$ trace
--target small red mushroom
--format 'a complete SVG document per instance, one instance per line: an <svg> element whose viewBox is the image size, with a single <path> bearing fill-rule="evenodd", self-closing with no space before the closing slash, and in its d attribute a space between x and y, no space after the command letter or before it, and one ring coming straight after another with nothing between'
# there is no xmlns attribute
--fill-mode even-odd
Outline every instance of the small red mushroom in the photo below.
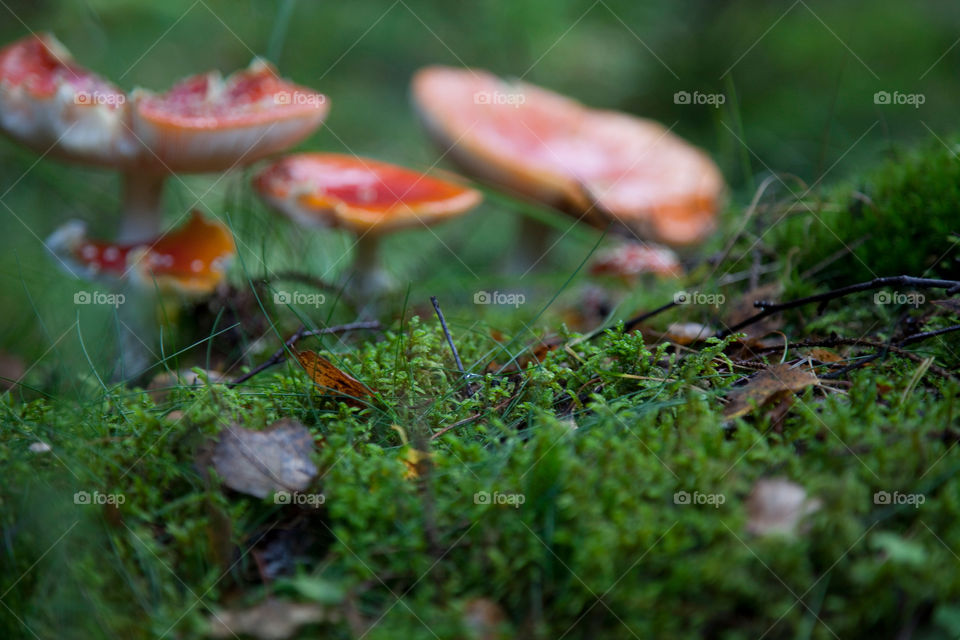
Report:
<svg viewBox="0 0 960 640"><path fill-rule="evenodd" d="M219 172L246 165L286 149L307 137L323 122L329 107L326 96L279 78L274 67L257 59L247 68L224 78L214 71L185 79L162 95L136 89L128 100L126 94L95 74L75 64L68 51L51 35L30 35L0 50L0 130L31 148L80 163L109 166L124 172L124 217L118 238L124 242L139 241L159 234L161 196L166 177L172 173Z"/></svg>
<svg viewBox="0 0 960 640"><path fill-rule="evenodd" d="M356 279L353 284L360 293L374 295L389 287L389 278L379 265L377 252L381 235L400 229L429 225L458 216L474 208L483 198L478 191L452 182L387 163L354 156L324 153L305 153L285 157L264 169L254 179L255 191L271 206L303 226L344 228L357 237L354 267Z"/></svg>
<svg viewBox="0 0 960 640"><path fill-rule="evenodd" d="M522 82L507 82L485 71L431 66L418 72L411 83L414 102L430 134L466 172L603 226L614 221L649 239L673 245L686 245L700 242L712 231L725 187L720 171L709 157L656 122L621 113L592 109L562 95Z"/></svg>
<svg viewBox="0 0 960 640"><path fill-rule="evenodd" d="M223 279L230 259L234 256L236 249L232 234L224 225L215 220L208 220L195 210L184 225L151 241L135 243L115 243L87 238L83 224L75 221L68 223L51 235L46 244L50 250L81 276L90 279L97 278L115 282L128 280L142 290L151 290L155 287L161 291L196 295L210 293Z"/></svg>
<svg viewBox="0 0 960 640"><path fill-rule="evenodd" d="M602 251L590 265L590 274L595 275L607 275L617 277L631 284L639 276L645 274L654 274L666 277L680 277L683 273L683 268L675 252L666 247L649 243L642 243L631 241L623 241L615 246Z"/></svg>

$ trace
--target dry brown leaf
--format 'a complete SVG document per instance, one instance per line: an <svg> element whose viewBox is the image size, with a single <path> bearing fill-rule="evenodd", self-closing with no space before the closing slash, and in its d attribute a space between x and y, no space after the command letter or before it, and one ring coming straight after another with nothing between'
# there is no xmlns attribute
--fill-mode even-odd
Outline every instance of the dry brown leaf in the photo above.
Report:
<svg viewBox="0 0 960 640"><path fill-rule="evenodd" d="M748 517L747 531L756 535L766 535L773 534L792 535L798 532L804 518L819 509L821 503L820 499L808 498L806 491L802 486L782 478L759 479L752 489L746 504Z"/></svg>
<svg viewBox="0 0 960 640"><path fill-rule="evenodd" d="M838 363L843 361L843 357L833 351L824 348L816 347L818 348L813 348L807 351L807 355L814 360L821 363L828 364Z"/></svg>
<svg viewBox="0 0 960 640"><path fill-rule="evenodd" d="M260 498L265 498L277 491L300 491L306 488L318 472L309 457L314 450L314 441L309 431L300 423L290 418L276 422L264 431L250 430L237 425L232 425L221 431L212 456L213 466L228 488Z"/></svg>
<svg viewBox="0 0 960 640"><path fill-rule="evenodd" d="M332 392L336 395L344 396L347 402L356 406L363 406L359 399L372 396L371 391L361 382L339 369L328 360L317 353L312 351L299 351L294 353L299 362L317 387Z"/></svg>
<svg viewBox="0 0 960 640"><path fill-rule="evenodd" d="M800 367L792 368L787 364L779 364L770 367L751 378L747 385L734 389L731 394L731 401L725 408L724 417L729 420L748 414L756 407L773 404L782 399L811 386L819 384L819 380L816 375L809 370Z"/></svg>
<svg viewBox="0 0 960 640"><path fill-rule="evenodd" d="M227 610L216 612L209 617L208 636L215 638L234 638L244 636L251 636L260 640L284 640L294 635L301 626L322 622L337 622L340 617L336 611L315 603L298 603L270 598L250 608L238 610Z"/></svg>

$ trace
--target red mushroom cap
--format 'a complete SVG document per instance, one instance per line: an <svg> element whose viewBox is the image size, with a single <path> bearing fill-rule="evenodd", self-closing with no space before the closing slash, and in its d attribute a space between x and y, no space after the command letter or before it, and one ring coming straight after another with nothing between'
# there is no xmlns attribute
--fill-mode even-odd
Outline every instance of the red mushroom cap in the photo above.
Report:
<svg viewBox="0 0 960 640"><path fill-rule="evenodd" d="M655 122L615 112L595 110L553 92L521 82L508 83L485 71L431 66L416 73L412 86L414 101L430 132L461 166L473 174L600 224L615 219L645 236L670 244L689 244L702 240L712 229L725 187L721 174L710 158Z"/></svg>
<svg viewBox="0 0 960 640"><path fill-rule="evenodd" d="M228 229L221 222L206 219L195 210L184 225L151 241L133 244L117 244L87 238L82 223L72 222L62 227L48 239L47 246L70 266L74 272L84 277L100 276L113 280L119 280L128 277L139 286L153 289L154 283L162 291L173 291L189 294L202 294L212 291L224 277L228 261L236 252L234 240Z"/></svg>
<svg viewBox="0 0 960 640"><path fill-rule="evenodd" d="M236 72L225 79L215 72L193 76L182 81L160 96L144 90L135 91L133 117L136 135L150 151L145 154L144 162L157 164L173 172L221 171L237 165L247 165L267 155L281 151L306 138L321 124L330 106L325 96L279 78L274 68L266 62L255 60L247 69Z"/></svg>
<svg viewBox="0 0 960 640"><path fill-rule="evenodd" d="M590 274L595 275L609 275L631 282L641 275L650 273L668 277L678 277L683 275L683 269L678 257L671 249L660 245L630 241L625 241L601 252L590 266Z"/></svg>
<svg viewBox="0 0 960 640"><path fill-rule="evenodd" d="M76 64L65 47L50 34L36 34L22 38L0 50L0 129L26 146L74 161L114 166L125 164L134 156L137 146L126 125L127 115L126 95L112 84L90 71Z"/></svg>
<svg viewBox="0 0 960 640"><path fill-rule="evenodd" d="M254 186L266 202L304 226L330 226L347 228L359 233L380 233L400 228L433 223L464 213L477 205L483 197L479 192L452 182L387 163L348 155L321 153L305 153L285 157L260 172L254 179Z"/></svg>

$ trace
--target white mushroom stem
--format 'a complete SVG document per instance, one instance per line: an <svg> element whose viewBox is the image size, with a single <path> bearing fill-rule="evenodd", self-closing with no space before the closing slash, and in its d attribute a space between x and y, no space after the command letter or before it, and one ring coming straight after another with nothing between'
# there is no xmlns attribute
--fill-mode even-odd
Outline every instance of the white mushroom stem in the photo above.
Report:
<svg viewBox="0 0 960 640"><path fill-rule="evenodd" d="M166 178L166 174L137 170L131 170L124 173L123 218L116 241L123 243L141 241L156 237L160 233L162 213L161 207L163 188Z"/></svg>
<svg viewBox="0 0 960 640"><path fill-rule="evenodd" d="M372 232L367 232L358 236L355 246L355 252L351 282L351 287L357 293L356 298L362 302L372 301L392 287L393 280L387 271L381 265L379 254L380 236Z"/></svg>

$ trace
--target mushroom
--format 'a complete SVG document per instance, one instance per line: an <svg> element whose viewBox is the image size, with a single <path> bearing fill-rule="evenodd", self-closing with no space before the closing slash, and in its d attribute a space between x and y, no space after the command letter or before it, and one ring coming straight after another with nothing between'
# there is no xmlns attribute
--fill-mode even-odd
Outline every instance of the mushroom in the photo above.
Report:
<svg viewBox="0 0 960 640"><path fill-rule="evenodd" d="M87 238L84 223L71 221L53 233L46 242L47 247L79 277L87 279L102 279L115 283L127 281L140 290L151 290L155 287L162 293L176 293L188 295L200 295L209 293L223 280L228 262L237 251L231 232L217 220L207 220L199 211L194 211L187 222L179 228L150 241L134 243L115 243Z"/></svg>
<svg viewBox="0 0 960 640"><path fill-rule="evenodd" d="M105 282L123 294L113 294L120 323L118 339L122 349L123 370L119 374L120 378L138 376L151 365L148 343L156 331L156 292L160 294L159 302L174 301L173 305L166 307L163 318L175 317L178 306L172 298L201 296L211 293L224 278L229 261L236 253L235 243L229 230L220 222L207 219L195 210L188 221L180 227L152 240L132 243L118 243L88 238L83 222L72 221L62 226L47 239L46 246L75 276L90 280L97 279Z"/></svg>
<svg viewBox="0 0 960 640"><path fill-rule="evenodd" d="M124 218L118 238L125 243L155 236L160 230L160 206L164 181L170 173L218 172L249 164L298 143L322 124L329 106L323 95L279 78L271 65L260 60L224 79L216 72L191 76L160 95L141 89L133 91L128 102L126 94L98 76L76 65L67 51L51 34L27 36L0 51L0 129L31 148L80 163L113 167L124 173Z"/></svg>
<svg viewBox="0 0 960 640"><path fill-rule="evenodd" d="M412 82L412 97L429 133L460 167L470 174L602 226L616 222L644 238L672 245L690 245L702 240L712 231L725 187L720 171L709 157L656 122L621 113L593 109L551 91L521 82L507 82L485 71L434 66L419 70Z"/></svg>
<svg viewBox="0 0 960 640"><path fill-rule="evenodd" d="M375 296L390 288L391 280L380 264L377 253L381 236L395 230L432 224L458 216L475 207L481 201L481 194L474 189L398 166L355 156L326 153L304 153L284 157L258 173L253 182L255 189L266 203L301 225L314 228L333 227L346 229L356 235L353 288L362 296Z"/></svg>
<svg viewBox="0 0 960 640"><path fill-rule="evenodd" d="M126 94L110 83L76 64L64 46L51 34L34 34L21 39L0 50L0 129L14 139L37 152L46 153L74 162L115 167L132 161L136 153L136 145L127 128Z"/></svg>
<svg viewBox="0 0 960 640"><path fill-rule="evenodd" d="M683 268L675 252L669 248L651 243L642 243L626 240L600 252L590 265L590 275L603 275L616 277L628 284L634 284L639 276L646 274L654 274L664 277L680 277L683 273Z"/></svg>

